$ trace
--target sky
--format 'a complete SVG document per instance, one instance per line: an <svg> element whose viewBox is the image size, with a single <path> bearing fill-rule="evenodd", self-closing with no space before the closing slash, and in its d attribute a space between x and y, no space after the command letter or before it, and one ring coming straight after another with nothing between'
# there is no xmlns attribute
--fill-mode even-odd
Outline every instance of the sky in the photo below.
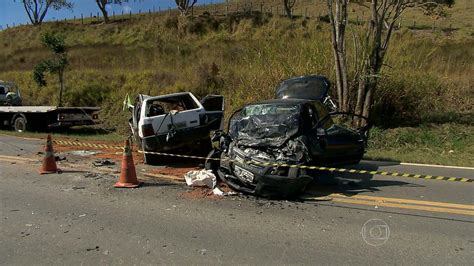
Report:
<svg viewBox="0 0 474 266"><path fill-rule="evenodd" d="M21 24L26 24L29 20L22 3L22 0L0 0L0 30L5 29L7 24L10 26ZM108 5L109 13L116 12L116 14L120 14L122 10L126 13L132 11L132 13L138 13L141 8L141 12L148 12L148 9L156 10L160 7L163 9L168 9L168 7L175 8L175 0L125 0L123 4L119 5L114 4ZM75 4L73 10L64 9L60 10L49 9L44 21L76 17L80 17L82 12L85 18L86 17L90 16L91 11L95 16L100 11L97 6L95 0L69 0ZM223 2L223 0L198 0L198 4Z"/></svg>

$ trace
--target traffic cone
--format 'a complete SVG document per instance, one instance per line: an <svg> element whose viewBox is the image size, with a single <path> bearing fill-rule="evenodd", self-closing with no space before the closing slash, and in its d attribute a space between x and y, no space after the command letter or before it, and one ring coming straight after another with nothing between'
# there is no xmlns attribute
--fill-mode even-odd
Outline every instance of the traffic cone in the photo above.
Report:
<svg viewBox="0 0 474 266"><path fill-rule="evenodd" d="M39 171L40 174L44 174L57 173L61 172L61 170L57 168L56 162L53 149L51 135L48 135L46 145L44 150L45 154L45 156L43 160L42 167Z"/></svg>
<svg viewBox="0 0 474 266"><path fill-rule="evenodd" d="M142 182L137 179L136 172L134 164L129 140L126 140L125 143L121 168L121 174L119 179L117 183L115 183L114 187L121 188L135 188L139 186Z"/></svg>

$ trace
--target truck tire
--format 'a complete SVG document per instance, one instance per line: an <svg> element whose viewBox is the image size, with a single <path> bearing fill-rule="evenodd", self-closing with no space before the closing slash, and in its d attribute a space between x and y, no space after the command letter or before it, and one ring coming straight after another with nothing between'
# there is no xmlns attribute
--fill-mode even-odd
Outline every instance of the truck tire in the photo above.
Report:
<svg viewBox="0 0 474 266"><path fill-rule="evenodd" d="M13 129L18 132L22 132L26 131L28 127L27 126L27 121L26 117L22 115L19 115L15 117L12 124L13 124Z"/></svg>

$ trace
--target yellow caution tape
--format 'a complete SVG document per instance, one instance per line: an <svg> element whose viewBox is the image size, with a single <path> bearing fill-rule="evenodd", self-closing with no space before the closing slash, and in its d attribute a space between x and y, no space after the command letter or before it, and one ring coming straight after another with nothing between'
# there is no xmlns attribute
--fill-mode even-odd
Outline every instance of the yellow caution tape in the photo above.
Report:
<svg viewBox="0 0 474 266"><path fill-rule="evenodd" d="M445 181L465 182L467 183L474 182L474 179L459 177L435 176L431 175L413 174L382 171L376 171L352 169L330 167L318 166L297 165L293 165L281 163L276 163L268 162L264 163L251 160L249 161L243 161L243 163L252 164L260 166L285 167L313 170L358 174L364 174L388 176L403 177L422 179L440 180ZM96 148L105 148L122 150L125 148L118 146L113 146L109 145L88 143L67 141L56 140L53 142L62 145L83 147ZM186 158L204 160L209 160L220 161L225 160L231 162L238 162L237 160L231 159L209 158L200 156L186 155L144 151L138 150L141 153L182 158Z"/></svg>

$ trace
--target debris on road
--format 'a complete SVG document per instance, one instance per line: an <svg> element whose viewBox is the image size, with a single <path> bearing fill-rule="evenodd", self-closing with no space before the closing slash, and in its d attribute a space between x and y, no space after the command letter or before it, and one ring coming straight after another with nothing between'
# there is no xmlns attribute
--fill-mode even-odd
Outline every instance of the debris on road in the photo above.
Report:
<svg viewBox="0 0 474 266"><path fill-rule="evenodd" d="M98 159L100 160L95 160L92 164L97 167L106 166L116 165L115 164L115 162L105 159Z"/></svg>
<svg viewBox="0 0 474 266"><path fill-rule="evenodd" d="M95 155L101 152L98 151L94 151L82 150L77 150L75 151L71 151L70 154L81 156L86 156L84 157L91 156Z"/></svg>
<svg viewBox="0 0 474 266"><path fill-rule="evenodd" d="M213 174L212 170L208 170L202 169L204 170L195 171L191 171L185 174L185 179L188 186L196 186L200 187L205 186L212 189L216 187L217 181L217 177Z"/></svg>
<svg viewBox="0 0 474 266"><path fill-rule="evenodd" d="M212 191L214 195L221 196L229 196L238 195L238 193L233 191L226 192L222 191L219 187L215 187Z"/></svg>

